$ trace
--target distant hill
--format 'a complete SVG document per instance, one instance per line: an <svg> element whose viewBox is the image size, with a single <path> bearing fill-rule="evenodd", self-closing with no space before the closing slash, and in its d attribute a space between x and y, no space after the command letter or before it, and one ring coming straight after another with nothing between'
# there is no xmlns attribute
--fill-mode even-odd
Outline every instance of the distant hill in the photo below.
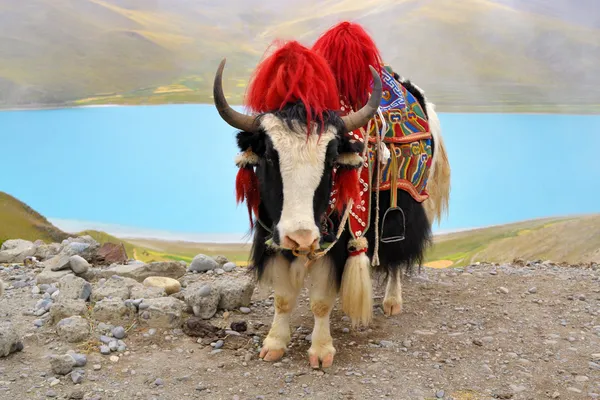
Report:
<svg viewBox="0 0 600 400"><path fill-rule="evenodd" d="M596 1L586 0L575 7L565 0L534 0L526 2L511 0L336 0L313 2L295 0L250 2L241 0L144 0L2 0L0 6L0 108L113 104L212 103L211 85L218 62L224 57L228 59L225 88L232 104L241 104L247 78L274 38L295 38L310 45L322 31L342 19L353 19L363 24L373 35L388 62L403 75L413 79L443 111L541 111L598 112L600 108L600 75L595 72L600 62L600 25Z"/></svg>
<svg viewBox="0 0 600 400"><path fill-rule="evenodd" d="M44 217L24 203L4 192L0 192L0 244L9 239L14 239L18 238L31 241L42 240L47 243L54 242L60 242L69 236L53 225Z"/></svg>
<svg viewBox="0 0 600 400"><path fill-rule="evenodd" d="M443 235L436 237L434 246L427 256L427 261L447 260L452 261L454 266L462 266L479 261L500 262L509 262L516 258L528 260L542 259L557 262L579 263L600 262L600 215L559 218L548 218L528 221Z"/></svg>

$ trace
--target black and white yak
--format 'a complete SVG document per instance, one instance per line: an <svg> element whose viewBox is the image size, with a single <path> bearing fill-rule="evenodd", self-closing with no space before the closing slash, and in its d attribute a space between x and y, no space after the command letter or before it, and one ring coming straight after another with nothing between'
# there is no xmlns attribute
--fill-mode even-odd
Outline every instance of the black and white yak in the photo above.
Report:
<svg viewBox="0 0 600 400"><path fill-rule="evenodd" d="M290 340L290 317L307 277L310 296L310 308L314 316L311 347L308 352L310 365L315 368L331 366L336 352L330 332L330 314L339 293L343 311L351 318L353 325L368 325L372 317L373 298L370 261L373 257L376 241L375 229L368 229L363 237L353 237L347 229L339 229L344 216L356 199L359 184L357 170L363 163L365 144L351 135L367 125L377 113L382 96L382 84L378 65L366 64L369 77L365 82L372 86L370 96L360 95L367 101L355 112L344 115L340 112L342 91L327 58L295 41L290 41L260 63L247 90L246 103L255 115L240 114L228 105L222 87L222 75L226 60L221 61L214 82L214 101L221 118L237 130L237 143L241 152L236 159L239 170L236 180L237 201L246 200L254 232L251 264L261 284L273 286L275 315L268 335L263 342L260 357L267 361L276 361L282 357ZM377 254L382 269L389 273L384 302L386 315L399 314L402 304L400 272L422 262L424 250L431 239L431 218L439 213L438 203L447 203L446 183L438 183L437 201L425 200L432 204L429 209L401 189L397 190L397 206L403 210L405 222L396 214L386 220L386 230L396 231L404 229L404 240L391 243L379 243ZM432 123L434 146L433 166L440 160L439 123ZM434 110L421 93L413 88L431 122L438 119ZM391 205L390 192L380 191L379 219ZM338 198L342 204L329 213L331 192L337 189L341 194ZM370 206L371 216L377 212L375 199ZM446 172L446 164L436 167ZM324 242L334 243L328 248L324 247ZM365 189L371 196L371 187Z"/></svg>

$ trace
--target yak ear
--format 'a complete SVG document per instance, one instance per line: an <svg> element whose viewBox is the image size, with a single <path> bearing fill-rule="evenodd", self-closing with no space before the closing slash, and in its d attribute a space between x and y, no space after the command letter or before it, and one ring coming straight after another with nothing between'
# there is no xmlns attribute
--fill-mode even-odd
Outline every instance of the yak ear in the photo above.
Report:
<svg viewBox="0 0 600 400"><path fill-rule="evenodd" d="M249 151L255 154L259 157L263 157L266 149L266 136L264 132L251 132L241 131L237 133L236 138L237 144L239 149L242 153L249 152Z"/></svg>
<svg viewBox="0 0 600 400"><path fill-rule="evenodd" d="M336 161L338 165L344 166L350 168L358 168L362 163L362 155L364 148L364 143L355 138L352 132L347 132L349 133L342 134L339 141L338 155Z"/></svg>

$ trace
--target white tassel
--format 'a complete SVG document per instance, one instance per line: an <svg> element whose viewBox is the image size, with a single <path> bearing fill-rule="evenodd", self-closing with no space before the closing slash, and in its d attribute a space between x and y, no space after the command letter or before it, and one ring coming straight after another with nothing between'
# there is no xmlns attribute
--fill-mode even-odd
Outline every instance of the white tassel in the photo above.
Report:
<svg viewBox="0 0 600 400"><path fill-rule="evenodd" d="M359 325L368 326L372 319L373 295L372 282L370 272L370 263L365 251L359 254L350 256L345 264L340 291L340 299L343 312L350 317L353 328ZM361 244L367 240L364 237L356 240L351 240L349 246L356 245L358 241Z"/></svg>

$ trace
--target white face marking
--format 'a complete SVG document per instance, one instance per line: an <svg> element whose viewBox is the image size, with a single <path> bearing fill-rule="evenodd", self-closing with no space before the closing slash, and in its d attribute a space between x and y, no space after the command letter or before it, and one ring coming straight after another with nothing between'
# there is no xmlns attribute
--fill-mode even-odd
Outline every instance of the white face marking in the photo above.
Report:
<svg viewBox="0 0 600 400"><path fill-rule="evenodd" d="M320 137L315 133L310 135L307 141L307 133L305 127L295 124L294 130L290 130L285 122L271 114L267 114L261 120L262 125L273 144L279 155L279 164L283 187L283 205L281 217L278 226L279 233L281 238L300 230L308 230L317 238L319 231L315 223L313 201L315 192L321 180L324 171L327 146L336 136L335 128L331 127L322 133Z"/></svg>

